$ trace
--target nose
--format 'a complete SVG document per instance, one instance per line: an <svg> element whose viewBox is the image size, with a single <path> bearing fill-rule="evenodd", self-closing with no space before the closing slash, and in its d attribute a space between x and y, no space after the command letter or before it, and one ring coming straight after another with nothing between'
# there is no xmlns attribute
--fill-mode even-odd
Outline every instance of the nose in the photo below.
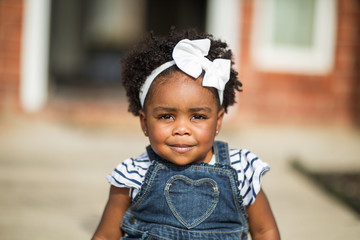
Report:
<svg viewBox="0 0 360 240"><path fill-rule="evenodd" d="M179 136L186 135L191 135L191 130L188 122L184 119L177 119L175 122L173 130L173 135L181 135Z"/></svg>

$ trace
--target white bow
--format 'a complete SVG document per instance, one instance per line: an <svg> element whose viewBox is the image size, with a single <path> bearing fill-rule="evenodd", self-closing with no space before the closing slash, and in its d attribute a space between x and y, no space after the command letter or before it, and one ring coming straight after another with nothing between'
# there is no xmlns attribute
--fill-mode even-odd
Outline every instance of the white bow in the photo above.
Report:
<svg viewBox="0 0 360 240"><path fill-rule="evenodd" d="M198 78L204 69L205 73L203 78L202 85L208 87L215 87L218 91L219 99L221 105L223 100L223 92L226 84L230 77L231 60L227 59L215 59L213 62L203 56L207 56L210 48L211 41L208 39L191 40L187 39L183 39L177 43L177 44L174 48L172 56L174 60L165 63L154 69L150 75L146 79L139 92L139 97L142 108L143 107L147 93L152 83L157 76L166 69L176 64L178 68L187 74L195 78Z"/></svg>
<svg viewBox="0 0 360 240"><path fill-rule="evenodd" d="M213 87L217 89L219 96L220 104L222 104L223 98L223 91L230 77L231 60L227 59L215 59L213 62L204 56L207 56L210 48L211 41L208 39L191 40L187 39L184 39L177 43L177 44L174 48L172 56L178 68L187 74L197 79L201 74L204 69L205 73L204 75L202 85L208 87Z"/></svg>

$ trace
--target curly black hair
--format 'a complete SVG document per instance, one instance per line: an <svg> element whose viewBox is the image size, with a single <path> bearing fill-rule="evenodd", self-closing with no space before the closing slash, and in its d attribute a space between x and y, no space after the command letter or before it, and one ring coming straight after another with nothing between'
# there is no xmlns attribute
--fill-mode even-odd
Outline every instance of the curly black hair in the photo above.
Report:
<svg viewBox="0 0 360 240"><path fill-rule="evenodd" d="M191 40L207 38L211 40L211 46L207 58L212 61L216 58L231 59L231 66L230 78L225 87L222 106L227 113L227 108L235 103L235 90L241 91L242 84L237 78L238 73L233 68L234 63L232 59L232 53L225 42L216 39L210 34L204 33L200 33L195 29L190 29L178 31L175 28L171 28L169 34L166 36L162 36L156 35L152 32L147 34L142 41L141 41L121 59L122 77L122 83L126 91L129 103L128 111L136 116L140 115L138 111L142 109L139 98L139 92L141 87L145 81L147 76L155 69L164 63L172 60L172 53L173 49L178 42L183 39L189 39ZM161 75L166 74L165 71Z"/></svg>

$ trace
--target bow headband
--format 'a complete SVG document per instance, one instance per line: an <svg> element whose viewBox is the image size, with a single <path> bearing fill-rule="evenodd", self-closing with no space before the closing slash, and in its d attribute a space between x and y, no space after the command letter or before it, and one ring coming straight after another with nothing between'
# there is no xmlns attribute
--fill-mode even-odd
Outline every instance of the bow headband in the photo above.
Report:
<svg viewBox="0 0 360 240"><path fill-rule="evenodd" d="M213 62L204 56L207 56L210 48L210 40L208 39L191 40L187 39L183 39L176 44L172 54L173 60L165 63L156 68L146 79L140 90L139 96L141 105L143 107L147 93L154 79L162 72L168 68L176 64L177 67L187 74L194 78L198 78L204 69L205 73L202 83L202 86L209 87L215 87L218 91L219 99L221 105L223 100L223 92L225 88L225 84L229 81L230 75L231 61L228 59L215 59Z"/></svg>

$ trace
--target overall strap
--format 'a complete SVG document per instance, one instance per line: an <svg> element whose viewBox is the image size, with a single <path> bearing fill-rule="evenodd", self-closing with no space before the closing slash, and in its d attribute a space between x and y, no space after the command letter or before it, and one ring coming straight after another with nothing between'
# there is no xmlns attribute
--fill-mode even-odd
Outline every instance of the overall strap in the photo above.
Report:
<svg viewBox="0 0 360 240"><path fill-rule="evenodd" d="M216 141L215 141L213 145L214 153L216 160L217 163L221 163L225 165L230 165L230 162L228 145L226 142Z"/></svg>
<svg viewBox="0 0 360 240"><path fill-rule="evenodd" d="M151 146L152 145L148 145L146 148L147 153L150 160L151 161L156 160L160 161L158 160L162 160L161 159L154 151Z"/></svg>

